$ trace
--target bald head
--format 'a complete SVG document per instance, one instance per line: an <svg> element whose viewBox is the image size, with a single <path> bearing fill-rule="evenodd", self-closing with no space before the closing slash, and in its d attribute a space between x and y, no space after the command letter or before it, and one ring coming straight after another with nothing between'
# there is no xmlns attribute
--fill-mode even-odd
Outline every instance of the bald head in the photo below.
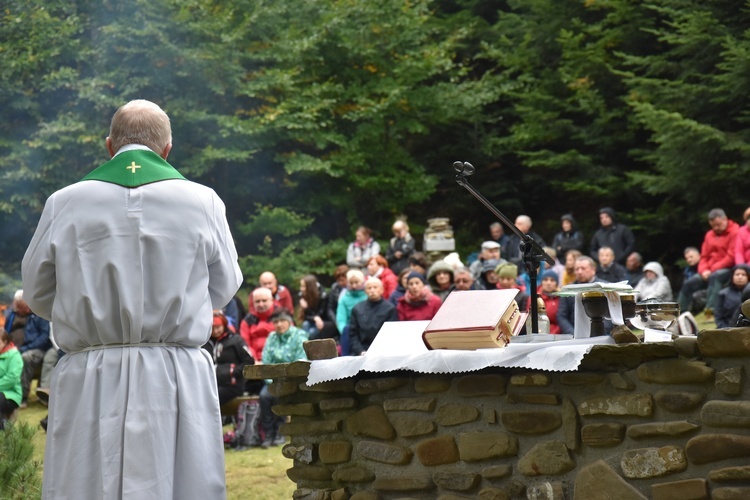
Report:
<svg viewBox="0 0 750 500"><path fill-rule="evenodd" d="M259 277L258 283L261 287L269 289L272 293L276 292L278 285L278 281L274 273L270 272L263 272Z"/></svg>
<svg viewBox="0 0 750 500"><path fill-rule="evenodd" d="M171 148L172 138L170 120L166 113L155 103L145 100L133 100L124 105L117 110L112 119L109 137L107 139L107 147L112 156L124 146L132 144L145 145L165 159Z"/></svg>
<svg viewBox="0 0 750 500"><path fill-rule="evenodd" d="M262 313L266 312L273 307L273 296L270 290L266 288L260 287L255 289L252 293L253 304L257 312Z"/></svg>

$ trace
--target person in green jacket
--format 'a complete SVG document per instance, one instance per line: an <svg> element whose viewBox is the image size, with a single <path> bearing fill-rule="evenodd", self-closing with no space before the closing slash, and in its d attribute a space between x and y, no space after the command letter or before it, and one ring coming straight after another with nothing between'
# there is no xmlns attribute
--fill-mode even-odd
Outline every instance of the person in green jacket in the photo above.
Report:
<svg viewBox="0 0 750 500"><path fill-rule="evenodd" d="M22 397L21 378L21 374L23 370L23 360L19 351L12 342L8 333L4 330L0 330L0 430L4 429L7 422L11 417L14 411L19 407Z"/></svg>

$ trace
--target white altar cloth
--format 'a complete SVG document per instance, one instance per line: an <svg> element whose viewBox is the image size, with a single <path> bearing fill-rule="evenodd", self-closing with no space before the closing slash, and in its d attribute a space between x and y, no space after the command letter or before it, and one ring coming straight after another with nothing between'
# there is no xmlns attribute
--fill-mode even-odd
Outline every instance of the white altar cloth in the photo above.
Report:
<svg viewBox="0 0 750 500"><path fill-rule="evenodd" d="M384 324L367 353L362 356L347 356L324 360L316 360L311 362L307 385L311 386L319 383L352 377L361 371L380 373L401 370L440 374L472 372L488 367L521 368L559 372L576 370L587 352L596 344L615 344L610 336L533 343L512 343L503 348L480 349L475 351L455 350L428 350L424 344L421 336L429 321L399 322L388 322Z"/></svg>

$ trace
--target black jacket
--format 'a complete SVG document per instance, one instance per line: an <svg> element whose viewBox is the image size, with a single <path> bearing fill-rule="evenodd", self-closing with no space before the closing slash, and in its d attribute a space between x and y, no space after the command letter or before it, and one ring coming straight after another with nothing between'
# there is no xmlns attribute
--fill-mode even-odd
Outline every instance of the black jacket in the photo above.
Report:
<svg viewBox="0 0 750 500"><path fill-rule="evenodd" d="M212 338L203 346L211 355L214 361L217 383L219 387L231 388L235 391L237 396L241 396L245 390L245 380L242 374L243 369L245 365L254 365L254 359L249 350L245 342L240 335L228 332L217 340Z"/></svg>
<svg viewBox="0 0 750 500"><path fill-rule="evenodd" d="M388 301L382 299L376 302L370 301L369 299L355 305L352 311L349 326L350 355L359 355L368 349L382 326L387 321L398 321L398 316L396 307Z"/></svg>

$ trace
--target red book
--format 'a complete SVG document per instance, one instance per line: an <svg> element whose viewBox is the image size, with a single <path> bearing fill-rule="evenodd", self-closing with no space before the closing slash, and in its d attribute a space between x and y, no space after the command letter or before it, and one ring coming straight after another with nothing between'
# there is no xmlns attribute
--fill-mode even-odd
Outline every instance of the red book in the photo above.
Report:
<svg viewBox="0 0 750 500"><path fill-rule="evenodd" d="M517 335L524 325L527 314L519 311L515 298L519 291L515 289L498 289L494 290L456 291L450 293L425 330L422 336L424 342L428 349L450 349L473 350L483 348L505 347L510 341L511 336Z"/></svg>

